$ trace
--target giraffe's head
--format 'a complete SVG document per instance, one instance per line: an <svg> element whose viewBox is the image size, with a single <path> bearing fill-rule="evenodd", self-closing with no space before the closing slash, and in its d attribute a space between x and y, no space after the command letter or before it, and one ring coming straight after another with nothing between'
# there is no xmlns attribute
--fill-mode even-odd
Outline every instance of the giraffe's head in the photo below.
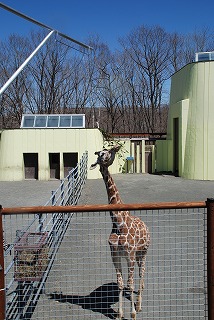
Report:
<svg viewBox="0 0 214 320"><path fill-rule="evenodd" d="M121 146L119 145L113 146L110 150L104 149L101 151L95 152L95 155L97 155L97 161L93 164L91 165L90 169L94 169L97 165L100 165L100 167L109 167L113 162L114 161L116 152L118 152Z"/></svg>

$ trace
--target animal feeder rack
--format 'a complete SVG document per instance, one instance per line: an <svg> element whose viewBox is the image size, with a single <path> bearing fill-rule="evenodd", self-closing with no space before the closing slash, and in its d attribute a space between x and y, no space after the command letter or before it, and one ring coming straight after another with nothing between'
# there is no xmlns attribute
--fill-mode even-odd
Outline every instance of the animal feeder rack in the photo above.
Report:
<svg viewBox="0 0 214 320"><path fill-rule="evenodd" d="M45 270L48 264L49 257L48 254L47 238L48 234L47 232L34 233L30 233L26 232L19 240L14 247L15 261L15 266L14 277L16 281L40 281Z"/></svg>

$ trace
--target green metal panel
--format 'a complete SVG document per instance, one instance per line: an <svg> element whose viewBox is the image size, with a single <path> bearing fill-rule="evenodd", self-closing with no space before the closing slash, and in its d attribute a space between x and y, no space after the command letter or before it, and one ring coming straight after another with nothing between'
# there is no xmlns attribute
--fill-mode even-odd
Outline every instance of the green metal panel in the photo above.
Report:
<svg viewBox="0 0 214 320"><path fill-rule="evenodd" d="M214 89L214 61L208 62L200 62L189 64L172 76L170 99L170 107L168 119L167 135L167 139L162 145L167 144L168 153L162 161L158 161L161 167L165 161L168 162L168 171L172 170L173 166L173 119L179 117L179 175L188 179L214 180L214 151L212 147L214 134ZM157 159L161 154L159 144L157 144Z"/></svg>

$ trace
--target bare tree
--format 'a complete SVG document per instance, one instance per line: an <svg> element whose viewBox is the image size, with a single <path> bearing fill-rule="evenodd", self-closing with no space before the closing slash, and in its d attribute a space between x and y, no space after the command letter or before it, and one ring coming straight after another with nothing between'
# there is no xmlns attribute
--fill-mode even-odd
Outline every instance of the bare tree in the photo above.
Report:
<svg viewBox="0 0 214 320"><path fill-rule="evenodd" d="M183 66L187 64L192 62L194 59L196 51L197 52L209 51L213 51L214 49L214 30L212 30L208 28L204 28L200 30L196 30L192 33L190 33L183 35L184 40L183 45Z"/></svg>
<svg viewBox="0 0 214 320"><path fill-rule="evenodd" d="M50 38L30 63L14 81L0 98L0 106L1 126L6 127L19 126L22 114L27 112L34 113L86 113L86 127L99 127L108 132L158 132L166 130L167 106L169 91L168 80L172 74L188 63L192 62L195 52L202 51L210 51L214 49L214 34L208 27L189 34L168 33L159 26L140 26L131 32L125 37L119 40L121 50L112 53L107 45L100 40L99 36L92 36L87 41L93 50L87 55L78 50L74 50L69 42L56 34L55 38ZM31 33L28 38L13 35L5 42L1 42L0 53L0 85L3 85L45 36L45 32Z"/></svg>
<svg viewBox="0 0 214 320"><path fill-rule="evenodd" d="M68 60L68 56L69 48L65 45L58 45L55 39L50 39L37 54L30 64L28 68L31 78L31 87L28 91L28 108L30 112L37 113L59 113L61 110L61 103L65 98L66 92L69 96L70 88L71 69L69 69ZM31 33L31 39L34 46L44 38L44 33Z"/></svg>
<svg viewBox="0 0 214 320"><path fill-rule="evenodd" d="M177 33L174 33L170 35L169 40L169 44L171 49L171 53L169 56L170 65L171 73L173 73L177 71L183 66L185 62L184 61L183 48L184 50L184 36L181 35Z"/></svg>
<svg viewBox="0 0 214 320"><path fill-rule="evenodd" d="M4 127L10 127L16 126L20 124L22 113L26 112L25 111L26 91L29 85L28 78L28 73L24 69L22 74L17 77L10 86L6 89L5 93L1 97L1 116ZM0 83L2 87L6 82L13 74L18 68L22 64L29 54L30 50L30 46L29 42L26 38L17 36L12 34L5 43L1 43L0 60L0 69L1 81Z"/></svg>
<svg viewBox="0 0 214 320"><path fill-rule="evenodd" d="M135 68L134 74L132 78L134 79L134 84L132 85L133 93L137 98L138 108L144 116L148 132L154 132L156 129L156 116L160 113L163 85L165 80L169 78L169 74L168 69L170 53L169 40L169 36L161 27L154 27L150 28L142 26L133 31L125 38L120 40L121 43L127 55L133 60Z"/></svg>

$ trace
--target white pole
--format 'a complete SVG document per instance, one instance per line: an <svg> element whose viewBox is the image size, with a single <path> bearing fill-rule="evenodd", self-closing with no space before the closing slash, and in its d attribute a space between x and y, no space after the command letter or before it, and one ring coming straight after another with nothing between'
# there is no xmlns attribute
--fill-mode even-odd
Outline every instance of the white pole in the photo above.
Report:
<svg viewBox="0 0 214 320"><path fill-rule="evenodd" d="M24 68L28 63L34 56L38 51L45 43L49 38L55 31L56 30L52 30L39 45L31 54L17 70L8 80L3 86L0 90L0 96L3 93L12 82Z"/></svg>

